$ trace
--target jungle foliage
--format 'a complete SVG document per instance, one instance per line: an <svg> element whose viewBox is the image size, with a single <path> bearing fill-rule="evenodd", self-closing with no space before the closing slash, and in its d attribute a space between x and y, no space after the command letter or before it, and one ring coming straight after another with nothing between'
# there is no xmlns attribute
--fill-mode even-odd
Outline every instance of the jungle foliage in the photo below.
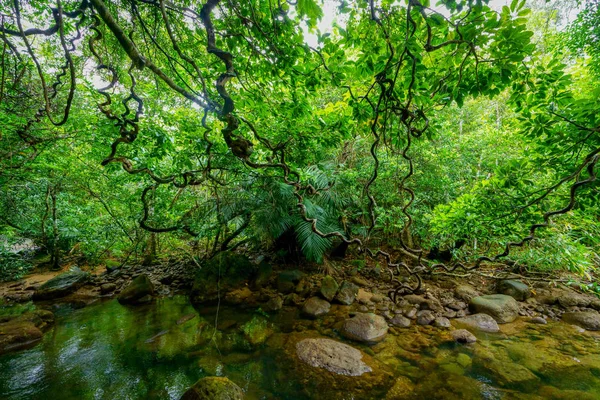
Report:
<svg viewBox="0 0 600 400"><path fill-rule="evenodd" d="M194 266L222 251L240 249L276 250L285 259L295 246L309 261L321 262L331 249L343 242L413 274L500 261L540 270L564 269L588 275L600 264L600 187L595 179L600 151L599 1L574 2L513 0L501 8L484 0L330 1L116 0L0 0L1 77L0 84L0 230L4 242L3 259L14 259L8 245L14 238L32 238L56 268L65 257L79 257L78 262L94 265L112 259L120 263L137 258L152 262L156 254L185 255ZM437 265L425 258L431 249L430 258L445 252L454 255L451 262ZM384 249L399 248L410 261L394 260ZM0 273L5 279L27 269L21 265Z"/></svg>

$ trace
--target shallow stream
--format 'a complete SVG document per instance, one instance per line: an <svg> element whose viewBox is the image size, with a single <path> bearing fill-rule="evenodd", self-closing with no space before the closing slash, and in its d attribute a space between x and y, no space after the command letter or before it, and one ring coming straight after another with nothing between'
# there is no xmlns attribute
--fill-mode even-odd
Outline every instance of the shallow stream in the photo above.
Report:
<svg viewBox="0 0 600 400"><path fill-rule="evenodd" d="M302 320L294 307L270 317L262 312L229 308L208 308L199 315L183 296L155 300L152 304L136 307L123 307L115 300L100 302L78 310L63 308L56 311L57 323L34 348L0 357L0 398L8 400L43 399L178 399L191 384L205 376L226 376L245 390L247 399L320 399L324 394L307 383L306 376L300 377L286 371L278 356L283 350L281 343L289 332L324 335L338 339L336 325L348 310L335 305L329 317L316 321ZM394 377L396 393L412 392L411 399L600 399L600 336L562 323L535 325L520 321L502 327L502 334L478 336L478 343L467 346L450 343L441 331L432 327L413 327L392 331L383 342L372 347L346 342L380 361ZM339 399L385 398L384 392L355 393L340 390Z"/></svg>

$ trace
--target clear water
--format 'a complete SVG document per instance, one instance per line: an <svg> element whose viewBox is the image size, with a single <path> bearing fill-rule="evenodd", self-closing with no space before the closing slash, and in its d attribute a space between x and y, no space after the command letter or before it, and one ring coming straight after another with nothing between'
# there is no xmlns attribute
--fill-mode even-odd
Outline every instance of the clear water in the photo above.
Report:
<svg viewBox="0 0 600 400"><path fill-rule="evenodd" d="M249 346L240 329L251 320L266 321L274 336L284 337L291 330L316 332L336 338L336 324L347 310L337 306L332 309L333 316L317 321L302 320L295 311L283 312L273 318L252 310L221 308L217 316L215 308L204 309L200 316L184 297L163 298L142 307L124 307L113 300L95 304L79 310L64 310L57 312L57 323L36 347L0 357L0 398L8 400L43 399L177 399L199 378L212 375L227 376L245 390L248 399L321 399L319 390L307 389L299 379L285 370L276 356L283 351L276 340L268 340L265 346ZM476 344L469 347L450 343L434 328L413 327L390 334L384 342L372 347L352 344L386 365L389 371L412 391L410 399L600 399L600 342L598 336L564 324L534 325L520 322L503 326L503 335L481 336ZM383 392L356 395L345 391L339 399L385 398Z"/></svg>

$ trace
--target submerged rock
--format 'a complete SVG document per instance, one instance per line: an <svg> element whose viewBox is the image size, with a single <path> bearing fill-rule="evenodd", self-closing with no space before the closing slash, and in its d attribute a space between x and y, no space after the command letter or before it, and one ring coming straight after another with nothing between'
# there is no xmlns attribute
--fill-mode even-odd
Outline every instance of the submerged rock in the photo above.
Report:
<svg viewBox="0 0 600 400"><path fill-rule="evenodd" d="M272 329L269 326L267 320L261 317L255 316L248 322L244 324L241 328L245 338L252 346L259 346L265 343L265 342L273 333Z"/></svg>
<svg viewBox="0 0 600 400"><path fill-rule="evenodd" d="M42 338L43 332L54 323L54 314L46 310L35 310L13 318L0 324L0 355L12 351L14 351L29 347L33 345Z"/></svg>
<svg viewBox="0 0 600 400"><path fill-rule="evenodd" d="M320 293L327 301L331 302L337 294L339 287L339 285L334 278L328 275L329 276L325 276L321 282Z"/></svg>
<svg viewBox="0 0 600 400"><path fill-rule="evenodd" d="M475 314L456 319L454 322L458 325L472 330L491 333L495 333L500 331L498 324L492 317L486 314L481 313Z"/></svg>
<svg viewBox="0 0 600 400"><path fill-rule="evenodd" d="M353 283L346 281L344 281L341 286L336 296L336 300L342 304L347 305L351 305L355 301L358 294L358 286Z"/></svg>
<svg viewBox="0 0 600 400"><path fill-rule="evenodd" d="M307 332L282 335L283 345L283 352L281 347L273 348L277 357L279 369L275 375L276 385L298 391L297 397L324 400L338 400L343 398L366 399L383 399L386 391L393 385L393 375L386 365L355 348L346 344L327 338L320 337L316 332ZM295 377L292 381L289 376Z"/></svg>
<svg viewBox="0 0 600 400"><path fill-rule="evenodd" d="M118 296L117 298L120 304L139 304L148 302L154 293L154 286L147 274L141 274L136 277Z"/></svg>
<svg viewBox="0 0 600 400"><path fill-rule="evenodd" d="M339 375L354 376L359 376L372 371L372 368L362 361L363 355L360 351L346 344L329 339L318 338L316 339L306 339L299 341L296 345L296 351L299 358L305 363L314 367L322 368Z"/></svg>
<svg viewBox="0 0 600 400"><path fill-rule="evenodd" d="M565 313L562 316L563 321L579 326L587 330L594 331L600 330L600 314L593 312L571 312Z"/></svg>
<svg viewBox="0 0 600 400"><path fill-rule="evenodd" d="M409 399L413 393L415 389L415 384L408 378L404 376L399 376L396 381L392 388L388 391L386 395L385 400L398 400Z"/></svg>
<svg viewBox="0 0 600 400"><path fill-rule="evenodd" d="M89 273L85 272L78 268L74 268L71 270L61 274L51 279L42 285L34 292L33 297L34 300L48 300L63 297L74 292L89 281L91 276Z"/></svg>
<svg viewBox="0 0 600 400"><path fill-rule="evenodd" d="M469 304L470 310L474 313L483 313L491 316L499 323L506 323L514 321L517 317L519 312L519 305L513 297L500 294L496 294L492 295L488 295L472 298Z"/></svg>
<svg viewBox="0 0 600 400"><path fill-rule="evenodd" d="M516 280L503 280L498 284L498 288L499 293L510 296L519 301L524 301L530 297L531 297L531 291L529 287L524 283L520 281Z"/></svg>
<svg viewBox="0 0 600 400"><path fill-rule="evenodd" d="M388 325L383 317L372 313L358 313L354 317L344 321L341 332L343 336L356 341L374 344L384 339L388 331Z"/></svg>
<svg viewBox="0 0 600 400"><path fill-rule="evenodd" d="M209 377L198 380L190 389L189 388L179 400L240 400L244 398L244 394L242 389L228 378L222 377Z"/></svg>
<svg viewBox="0 0 600 400"><path fill-rule="evenodd" d="M302 308L302 313L307 316L312 318L316 318L324 315L328 313L330 309L331 304L325 300L319 298L315 296L316 297L312 297L305 302Z"/></svg>

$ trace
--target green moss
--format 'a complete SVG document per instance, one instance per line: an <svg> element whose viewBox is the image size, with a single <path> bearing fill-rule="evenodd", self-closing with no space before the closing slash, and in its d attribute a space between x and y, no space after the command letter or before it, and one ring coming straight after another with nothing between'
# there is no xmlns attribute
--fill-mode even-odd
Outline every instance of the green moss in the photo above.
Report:
<svg viewBox="0 0 600 400"><path fill-rule="evenodd" d="M249 343L254 346L258 346L264 344L267 339L274 332L269 328L267 320L261 317L255 316L250 321L243 325L241 329Z"/></svg>

